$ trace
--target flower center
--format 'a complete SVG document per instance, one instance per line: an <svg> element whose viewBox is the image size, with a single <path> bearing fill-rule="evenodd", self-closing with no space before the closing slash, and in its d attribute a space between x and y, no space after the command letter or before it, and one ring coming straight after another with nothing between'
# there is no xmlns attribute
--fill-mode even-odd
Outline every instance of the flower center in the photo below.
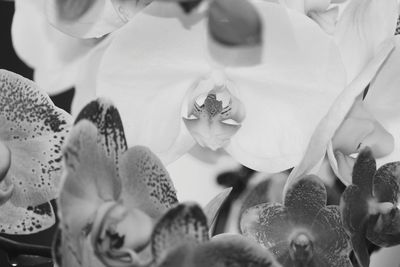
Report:
<svg viewBox="0 0 400 267"><path fill-rule="evenodd" d="M291 239L289 251L291 257L293 261L301 265L298 266L302 266L310 262L313 256L313 244L311 239L308 234L301 232L299 233L298 233Z"/></svg>
<svg viewBox="0 0 400 267"><path fill-rule="evenodd" d="M139 210L128 210L121 204L114 202L106 202L99 208L93 224L93 229L91 239L92 245L97 256L106 266L131 266L142 262L137 253L145 247L149 242L152 230L152 219L143 212Z"/></svg>
<svg viewBox="0 0 400 267"><path fill-rule="evenodd" d="M211 149L216 150L225 146L229 143L230 139L239 129L240 125L244 118L244 108L241 102L233 95L231 90L234 86L233 83L219 76L216 80L215 75L211 75L200 81L196 86L192 95L194 95L188 106L187 117L183 118L186 126L189 131L198 144Z"/></svg>

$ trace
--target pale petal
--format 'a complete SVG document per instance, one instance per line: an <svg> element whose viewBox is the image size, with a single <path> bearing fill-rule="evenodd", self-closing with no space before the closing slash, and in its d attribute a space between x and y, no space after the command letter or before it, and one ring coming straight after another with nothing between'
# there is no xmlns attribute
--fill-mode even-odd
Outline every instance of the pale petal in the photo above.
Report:
<svg viewBox="0 0 400 267"><path fill-rule="evenodd" d="M265 2L262 11L265 25L273 25L277 27L265 27L264 38L265 47L263 51L263 59L260 65L247 68L232 68L227 71L227 75L237 87L238 92L236 96L244 105L246 112L246 116L239 131L232 138L226 150L244 165L256 170L274 173L293 167L299 162L315 127L326 113L336 97L342 90L345 84L344 71L337 48L330 38L314 23L305 16L294 11L288 13L280 6ZM292 47L293 43L297 45Z"/></svg>
<svg viewBox="0 0 400 267"><path fill-rule="evenodd" d="M185 97L193 85L203 76L209 72L204 44L206 36L204 23L197 22L204 17L200 14L185 15L179 6L174 4L157 2L152 4L134 18L124 27L115 34L113 42L105 53L99 70L97 85L97 95L110 98L120 111L129 145L143 145L148 147L166 163L176 159L192 147L195 143L182 122L182 112Z"/></svg>
<svg viewBox="0 0 400 267"><path fill-rule="evenodd" d="M45 0L32 1L26 0L17 0L15 3L15 12L12 27L12 36L13 44L17 54L24 62L35 70L34 75L35 80L41 88L50 93L55 94L67 89L73 86L76 78L79 63L88 51L96 44L97 40L81 40L73 38L53 28L47 21L43 13L44 11Z"/></svg>
<svg viewBox="0 0 400 267"><path fill-rule="evenodd" d="M318 124L310 140L306 151L302 160L296 168L291 172L284 190L286 192L289 185L308 172L324 157L329 143L333 136L352 106L356 99L362 92L373 78L378 70L392 50L393 46L392 42L389 40L382 45L379 51L352 83L350 83L336 99L325 116Z"/></svg>
<svg viewBox="0 0 400 267"><path fill-rule="evenodd" d="M110 43L112 39L112 36L109 36L104 39L95 47L89 52L87 56L82 62L79 68L78 74L76 78L75 89L75 94L71 104L71 114L75 117L87 103L96 99L96 82L97 74L99 66L104 54Z"/></svg>
<svg viewBox="0 0 400 267"><path fill-rule="evenodd" d="M398 67L400 63L400 37L396 36L395 39L395 48L391 55L379 71L375 79L371 83L368 93L364 101L366 107L383 126L388 132L392 133L395 147L393 152L389 155L380 159L377 159L379 166L385 163L400 160L400 135L398 134L400 127L400 120L398 119L399 107L396 103L400 102L400 95L398 89L400 85L400 76L398 73Z"/></svg>
<svg viewBox="0 0 400 267"><path fill-rule="evenodd" d="M46 0L46 11L48 19L51 25L63 32L69 35L80 38L96 38L101 37L123 26L125 23L124 19L120 16L110 0L96 0L89 10L82 16L73 20L66 20L59 16L58 11L59 8L58 1L50 0Z"/></svg>
<svg viewBox="0 0 400 267"><path fill-rule="evenodd" d="M350 82L358 75L365 65L373 56L378 50L379 45L388 38L392 38L394 34L398 17L398 5L396 0L389 0L385 1L375 0L352 0L347 6L337 24L335 35L346 69L348 82Z"/></svg>
<svg viewBox="0 0 400 267"><path fill-rule="evenodd" d="M71 117L64 111L55 107L48 96L32 82L16 74L1 69L0 74L0 116L1 124L0 135L2 140L11 152L11 166L3 182L7 185L14 184L14 191L10 200L15 206L20 207L36 206L46 202L56 197L59 190L62 165L61 160L61 147L68 132L71 124Z"/></svg>

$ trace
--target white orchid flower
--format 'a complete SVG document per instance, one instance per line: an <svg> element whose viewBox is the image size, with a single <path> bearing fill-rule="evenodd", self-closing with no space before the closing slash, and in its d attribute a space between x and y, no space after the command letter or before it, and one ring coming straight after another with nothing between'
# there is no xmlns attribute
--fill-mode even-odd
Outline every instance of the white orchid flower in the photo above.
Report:
<svg viewBox="0 0 400 267"><path fill-rule="evenodd" d="M62 170L61 153L61 148L71 125L71 116L64 111L54 106L49 97L32 82L18 75L5 70L0 70L0 119L1 123L0 136L0 151L1 155L0 166L0 232L10 234L29 234L41 231L52 226L55 222L55 216L50 201L58 196Z"/></svg>
<svg viewBox="0 0 400 267"><path fill-rule="evenodd" d="M12 39L14 48L18 56L30 67L34 69L34 79L38 86L50 94L56 94L61 92L74 86L78 72L78 67L84 59L86 55L100 40L96 39L80 40L72 37L59 31L50 25L46 18L45 11L45 0L32 1L26 0L15 0L15 12L12 25Z"/></svg>
<svg viewBox="0 0 400 267"><path fill-rule="evenodd" d="M208 39L205 14L200 7L187 15L177 4L154 2L113 35L113 40L105 50L97 72L86 79L94 79L96 95L111 98L121 112L129 145L141 144L149 147L166 163L173 161L197 145L216 150L223 149L243 164L254 169L270 172L277 172L294 166L300 159L314 128L346 84L344 70L336 44L315 23L297 12L288 10L278 4L262 1L253 1L264 25L262 55L257 62L242 62L243 50L220 48ZM221 64L221 57L226 60Z"/></svg>

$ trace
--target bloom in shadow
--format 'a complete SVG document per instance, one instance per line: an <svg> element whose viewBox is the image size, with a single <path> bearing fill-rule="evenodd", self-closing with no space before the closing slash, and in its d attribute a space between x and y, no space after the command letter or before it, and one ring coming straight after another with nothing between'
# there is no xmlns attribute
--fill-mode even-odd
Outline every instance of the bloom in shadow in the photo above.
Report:
<svg viewBox="0 0 400 267"><path fill-rule="evenodd" d="M217 267L239 266L248 267L276 267L280 266L273 257L255 242L248 238L235 234L222 234L209 238L207 222L206 216L197 204L189 203L183 203L169 210L160 220L156 225L153 232L151 244L153 257L154 266L161 267L206 267L204 266Z"/></svg>
<svg viewBox="0 0 400 267"><path fill-rule="evenodd" d="M251 237L274 254L283 266L352 266L348 256L350 252L351 248L347 235L342 225L338 206L326 206L326 202L327 196L325 187L320 179L312 175L302 177L302 178L291 186L285 197L284 205L276 203L265 203L254 206L243 212L241 219L241 230L244 235Z"/></svg>
<svg viewBox="0 0 400 267"><path fill-rule="evenodd" d="M397 208L400 194L399 186L400 174L400 162L393 162L385 164L376 171L376 163L371 151L367 146L358 156L353 169L352 176L353 184L347 187L342 196L341 201L341 212L345 228L351 236L351 240L356 257L361 266L369 266L369 254L367 249L366 240L367 239L379 246L392 246L400 244L400 215L398 207Z"/></svg>
<svg viewBox="0 0 400 267"><path fill-rule="evenodd" d="M71 125L71 117L64 111L55 107L50 98L31 81L11 72L4 70L0 70L0 119L1 123L0 132L0 151L1 155L0 166L0 232L11 234L28 234L40 231L52 226L55 222L53 211L49 201L58 196L62 170L61 153L61 147Z"/></svg>
<svg viewBox="0 0 400 267"><path fill-rule="evenodd" d="M127 148L122 125L118 112L114 107L104 100L98 100L88 104L78 117L76 124L72 129L64 150L65 173L63 186L58 200L60 220L60 239L55 248L55 253L59 265L64 267L81 266L140 266L149 260L148 245L153 227L153 223L169 208L177 203L175 191L167 172L157 157L146 148L138 147Z"/></svg>

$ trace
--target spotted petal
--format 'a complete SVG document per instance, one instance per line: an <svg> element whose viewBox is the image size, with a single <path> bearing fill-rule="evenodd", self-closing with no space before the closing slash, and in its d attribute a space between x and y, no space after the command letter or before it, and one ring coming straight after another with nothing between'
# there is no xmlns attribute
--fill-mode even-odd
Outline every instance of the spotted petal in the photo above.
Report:
<svg viewBox="0 0 400 267"><path fill-rule="evenodd" d="M244 235L255 239L258 243L272 251L278 258L287 254L289 249L289 237L293 230L293 226L289 220L289 217L286 208L280 204L273 204L263 203L265 204L260 204L248 209L243 213L240 224L241 231Z"/></svg>
<svg viewBox="0 0 400 267"><path fill-rule="evenodd" d="M176 204L177 202L176 192L168 173L159 159L147 148L138 146L137 146L129 149L123 154L119 168L122 182L122 192L121 197L124 203L124 205L130 208L138 208L146 213L153 218L157 219L167 210Z"/></svg>
<svg viewBox="0 0 400 267"><path fill-rule="evenodd" d="M343 227L338 206L328 206L320 210L316 216L312 225L312 231L315 237L315 252L321 258L325 259L328 264L327 266L344 266L339 263L349 261L349 256L351 249L350 240Z"/></svg>
<svg viewBox="0 0 400 267"><path fill-rule="evenodd" d="M114 182L115 176L115 163L107 157L102 146L97 143L97 129L93 124L85 120L83 120L73 127L64 151L64 158L66 169L65 178L58 202L61 220L61 226L65 240L69 244L69 248L73 253L75 259L79 262L84 260L84 247L97 211L104 202L111 203L115 200L115 193L121 189L115 189L119 184Z"/></svg>
<svg viewBox="0 0 400 267"><path fill-rule="evenodd" d="M293 221L301 225L311 225L320 209L325 207L327 199L327 194L326 189L322 181L317 176L313 175L309 175L302 178L290 188L287 192L285 197L284 204L288 211L289 215Z"/></svg>
<svg viewBox="0 0 400 267"><path fill-rule="evenodd" d="M71 118L67 113L55 107L48 96L32 82L16 74L0 69L0 118L2 127L0 131L1 142L11 151L11 165L1 185L1 190L4 191L13 185L13 192L7 204L0 207L1 212L8 215L1 223L9 224L13 219L20 224L23 219L30 230L33 222L40 224L43 228L35 228L29 232L34 232L50 226L54 221L50 207L46 203L48 212L40 213L40 207L36 213L34 208L56 197L59 191L62 165L61 160L61 147L69 130ZM29 233L23 226L19 230L12 226L8 225L3 231L11 233ZM28 218L28 214L33 215Z"/></svg>
<svg viewBox="0 0 400 267"><path fill-rule="evenodd" d="M155 262L161 262L174 247L178 247L181 245L188 245L201 243L209 240L208 233L207 219L200 207L196 204L190 203L181 204L173 208L166 213L156 225L153 231L152 240L152 251Z"/></svg>
<svg viewBox="0 0 400 267"><path fill-rule="evenodd" d="M44 14L45 0L32 1L26 0L17 0L15 3L15 12L12 27L12 37L14 49L19 57L28 65L34 69L34 79L39 86L47 92L54 94L59 93L73 86L78 72L78 66L90 49L97 45L97 40L81 40L73 38L53 28L48 22Z"/></svg>

